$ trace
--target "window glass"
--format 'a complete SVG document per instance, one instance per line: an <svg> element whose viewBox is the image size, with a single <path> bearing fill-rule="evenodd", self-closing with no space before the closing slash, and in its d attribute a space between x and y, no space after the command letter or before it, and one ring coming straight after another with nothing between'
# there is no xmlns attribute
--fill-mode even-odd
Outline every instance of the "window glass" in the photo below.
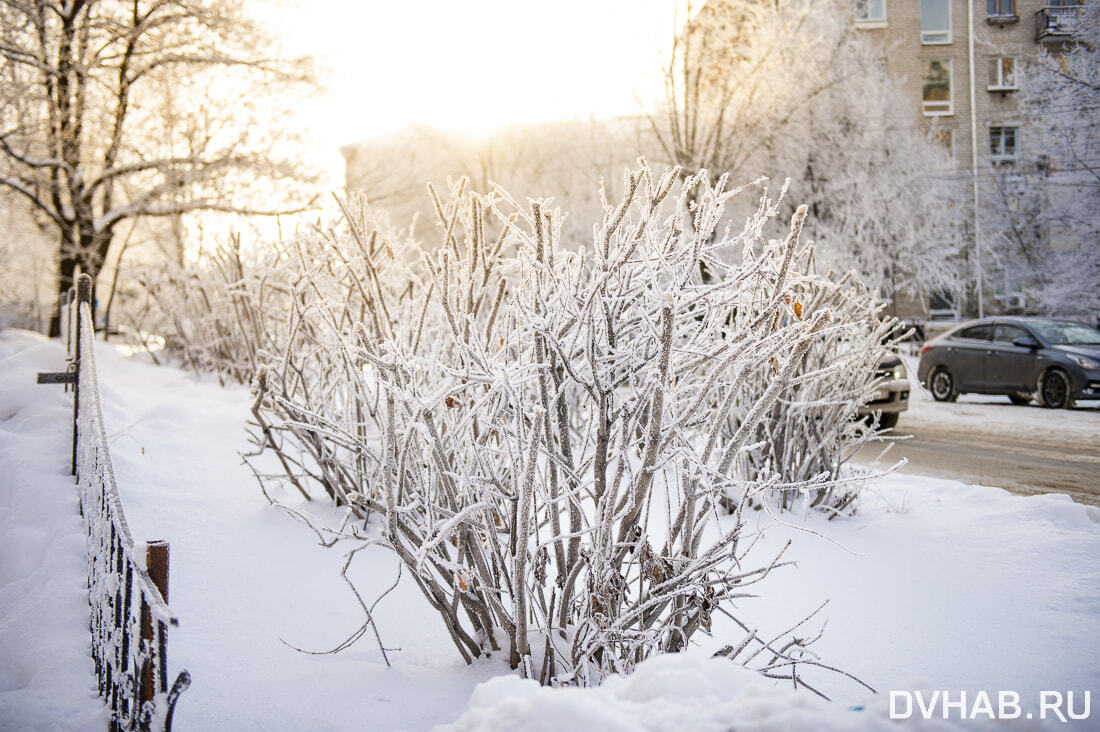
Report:
<svg viewBox="0 0 1100 732"><path fill-rule="evenodd" d="M994 295L997 297L1003 297L1006 293L1006 270L1002 267L995 267L992 271L991 279L994 286Z"/></svg>
<svg viewBox="0 0 1100 732"><path fill-rule="evenodd" d="M971 327L963 330L959 333L959 337L965 339L989 341L992 336L992 325L986 324Z"/></svg>
<svg viewBox="0 0 1100 732"><path fill-rule="evenodd" d="M1056 345L1100 345L1100 330L1083 324L1064 322L1036 322L1031 325L1046 341Z"/></svg>
<svg viewBox="0 0 1100 732"><path fill-rule="evenodd" d="M950 290L944 289L931 292L928 299L929 309L935 311L941 311L954 310L956 303L956 297Z"/></svg>
<svg viewBox="0 0 1100 732"><path fill-rule="evenodd" d="M952 113L951 74L952 67L950 60L923 59L922 64L922 107L925 115L943 115Z"/></svg>
<svg viewBox="0 0 1100 732"><path fill-rule="evenodd" d="M1017 127L990 127L990 149L991 159L995 162L1014 162L1018 155Z"/></svg>
<svg viewBox="0 0 1100 732"><path fill-rule="evenodd" d="M921 39L924 44L943 44L951 42L950 8L950 0L921 0Z"/></svg>
<svg viewBox="0 0 1100 732"><path fill-rule="evenodd" d="M886 18L886 0L855 0L855 19L858 21L884 21Z"/></svg>
<svg viewBox="0 0 1100 732"><path fill-rule="evenodd" d="M1000 16L1014 16L1016 13L1015 4L1015 0L987 0L987 15L995 17Z"/></svg>
<svg viewBox="0 0 1100 732"><path fill-rule="evenodd" d="M1031 336L1022 328L1017 326L1005 324L996 324L994 332L994 342L1006 344L1012 344L1016 339L1023 338L1028 338Z"/></svg>
<svg viewBox="0 0 1100 732"><path fill-rule="evenodd" d="M1017 87L1014 73L1015 66L1013 57L995 57L990 59L989 70L989 89L1014 89Z"/></svg>

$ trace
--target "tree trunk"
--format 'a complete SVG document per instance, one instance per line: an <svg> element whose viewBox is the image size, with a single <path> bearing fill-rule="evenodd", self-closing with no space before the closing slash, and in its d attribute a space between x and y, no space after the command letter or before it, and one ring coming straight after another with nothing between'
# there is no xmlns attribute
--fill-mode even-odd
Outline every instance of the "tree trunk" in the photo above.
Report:
<svg viewBox="0 0 1100 732"><path fill-rule="evenodd" d="M59 306L62 296L75 284L77 269L91 277L92 281L91 306L93 318L96 310L96 281L102 266L110 239L104 244L102 238L82 237L82 246L76 249L66 244L67 238L63 240L58 270L57 288L54 306L54 312L51 317L48 336L53 337L60 337L60 313Z"/></svg>
<svg viewBox="0 0 1100 732"><path fill-rule="evenodd" d="M61 334L60 330L61 320L60 304L62 296L73 286L78 261L76 256L63 254L59 262L57 284L57 290L53 305L53 315L51 316L48 334L51 337L59 337Z"/></svg>

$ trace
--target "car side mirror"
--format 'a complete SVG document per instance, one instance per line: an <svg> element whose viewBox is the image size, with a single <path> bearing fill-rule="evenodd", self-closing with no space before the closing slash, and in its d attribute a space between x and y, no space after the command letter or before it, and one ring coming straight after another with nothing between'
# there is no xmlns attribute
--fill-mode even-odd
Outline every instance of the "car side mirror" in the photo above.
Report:
<svg viewBox="0 0 1100 732"><path fill-rule="evenodd" d="M1034 349L1042 347L1034 338L1028 336L1016 338L1013 342L1014 346Z"/></svg>

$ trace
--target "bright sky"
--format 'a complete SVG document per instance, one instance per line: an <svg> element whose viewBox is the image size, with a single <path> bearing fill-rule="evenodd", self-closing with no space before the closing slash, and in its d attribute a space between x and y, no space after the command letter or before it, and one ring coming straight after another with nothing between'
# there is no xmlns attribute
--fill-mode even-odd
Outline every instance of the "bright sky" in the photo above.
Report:
<svg viewBox="0 0 1100 732"><path fill-rule="evenodd" d="M512 122L597 117L636 113L640 103L658 99L662 91L661 68L672 39L677 0L340 0L298 0L283 24L291 52L308 53L331 70L328 95L302 112L323 149L323 167L342 178L342 163L337 147L416 123L474 132L486 131Z"/></svg>

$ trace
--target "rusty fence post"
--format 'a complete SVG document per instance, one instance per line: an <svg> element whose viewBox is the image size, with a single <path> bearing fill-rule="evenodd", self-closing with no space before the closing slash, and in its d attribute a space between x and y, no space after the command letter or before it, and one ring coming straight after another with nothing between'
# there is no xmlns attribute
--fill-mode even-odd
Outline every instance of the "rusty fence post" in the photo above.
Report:
<svg viewBox="0 0 1100 732"><path fill-rule="evenodd" d="M167 691L166 639L163 624L152 617L151 609L143 595L142 600L142 638L149 644L150 662L143 671L143 694L137 703L142 704L147 701L152 701L158 692ZM168 603L169 573L169 542L158 540L148 542L146 553L146 569L151 580L159 591L164 602ZM154 623L162 625L154 632Z"/></svg>

